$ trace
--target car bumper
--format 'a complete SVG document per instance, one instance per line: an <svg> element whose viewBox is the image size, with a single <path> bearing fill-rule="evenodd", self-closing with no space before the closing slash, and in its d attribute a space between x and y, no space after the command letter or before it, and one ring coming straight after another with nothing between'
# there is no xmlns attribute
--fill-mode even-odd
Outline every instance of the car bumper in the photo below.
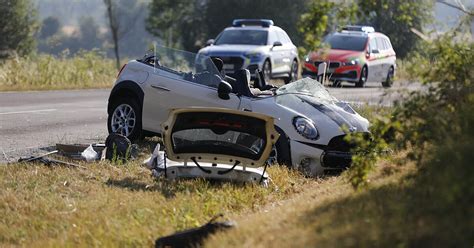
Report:
<svg viewBox="0 0 474 248"><path fill-rule="evenodd" d="M328 78L329 76L329 80L334 81L338 80L341 81L357 82L359 80L360 74L361 69L359 65L352 65L348 66L342 66L335 68L328 68L326 74ZM314 78L317 78L318 74L318 71L317 67L310 63L306 62L303 69L302 75Z"/></svg>
<svg viewBox="0 0 474 248"><path fill-rule="evenodd" d="M314 177L328 173L341 171L346 168L350 167L352 160L352 154L348 152L335 151L327 150L296 141L291 140L290 142L292 162L293 166L297 169L303 172L305 175Z"/></svg>

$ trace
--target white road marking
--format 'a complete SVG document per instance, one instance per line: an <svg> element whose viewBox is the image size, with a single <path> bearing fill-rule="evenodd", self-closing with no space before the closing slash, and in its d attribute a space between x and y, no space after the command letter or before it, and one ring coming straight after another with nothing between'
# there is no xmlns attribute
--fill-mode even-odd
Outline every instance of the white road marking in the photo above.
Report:
<svg viewBox="0 0 474 248"><path fill-rule="evenodd" d="M0 115L17 114L33 113L44 112L50 112L57 111L57 109L42 109L40 110L36 110L22 111L10 112L6 112L0 113Z"/></svg>

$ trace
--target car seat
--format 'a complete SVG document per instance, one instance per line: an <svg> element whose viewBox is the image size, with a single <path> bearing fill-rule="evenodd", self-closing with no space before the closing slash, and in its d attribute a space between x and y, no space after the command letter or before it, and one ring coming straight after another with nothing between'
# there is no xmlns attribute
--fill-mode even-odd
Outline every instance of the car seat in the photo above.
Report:
<svg viewBox="0 0 474 248"><path fill-rule="evenodd" d="M235 82L229 82L233 88L233 92L239 95L241 95L249 97L255 97L252 93L249 85L251 77L249 70L245 69L241 69L236 71L234 75L236 80Z"/></svg>

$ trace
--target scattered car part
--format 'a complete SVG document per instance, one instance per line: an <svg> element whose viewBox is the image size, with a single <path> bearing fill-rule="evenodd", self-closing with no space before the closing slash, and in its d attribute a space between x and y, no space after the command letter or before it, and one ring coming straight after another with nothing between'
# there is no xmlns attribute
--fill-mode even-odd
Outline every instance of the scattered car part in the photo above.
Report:
<svg viewBox="0 0 474 248"><path fill-rule="evenodd" d="M47 156L58 153L58 151L56 150L37 156L32 156L28 158L21 158L17 161L20 163L29 162L39 162L49 166L52 165L61 165L73 167L78 168L82 168L84 169L85 167L72 163L58 160L45 157Z"/></svg>
<svg viewBox="0 0 474 248"><path fill-rule="evenodd" d="M99 154L99 157L103 155L103 152L105 148L105 144L62 144L58 143L57 145L56 143L56 150L57 148L59 154L65 157L66 157L77 160L81 160L83 159L81 155L81 153L85 150L90 146Z"/></svg>
<svg viewBox="0 0 474 248"><path fill-rule="evenodd" d="M111 133L107 138L105 143L106 149L105 154L106 152L105 158L114 162L120 161L125 162L132 158L136 158L138 154L138 148L136 145L132 145L131 141L125 136L117 133Z"/></svg>
<svg viewBox="0 0 474 248"><path fill-rule="evenodd" d="M163 160L163 166L157 166L150 157L153 172L170 179L185 178L201 178L244 183L248 182L259 183L265 186L268 182L267 166L266 162L279 135L274 128L273 118L260 114L234 110L210 108L190 108L186 109L175 109L170 112L168 120L162 124L163 134L163 141L165 146L166 154ZM160 157L158 152L154 158Z"/></svg>
<svg viewBox="0 0 474 248"><path fill-rule="evenodd" d="M171 235L158 238L155 242L155 248L174 247L185 248L198 247L202 245L205 238L206 238L210 235L215 233L219 231L222 231L233 228L236 226L235 222L228 221L219 222L215 220L219 217L222 217L222 215L218 215L210 220L208 223L200 227L190 229L178 232Z"/></svg>
<svg viewBox="0 0 474 248"><path fill-rule="evenodd" d="M92 145L90 145L81 153L81 157L85 159L88 163L89 162L99 159L97 158L100 158L100 155L93 149Z"/></svg>

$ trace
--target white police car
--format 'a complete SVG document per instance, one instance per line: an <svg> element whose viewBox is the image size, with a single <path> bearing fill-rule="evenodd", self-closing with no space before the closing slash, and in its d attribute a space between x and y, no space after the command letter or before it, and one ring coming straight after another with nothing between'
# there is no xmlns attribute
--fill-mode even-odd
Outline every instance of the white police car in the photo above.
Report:
<svg viewBox="0 0 474 248"><path fill-rule="evenodd" d="M272 20L264 19L238 19L233 21L232 27L227 27L214 39L207 41L208 46L200 50L199 54L220 58L224 63L224 69L226 74L231 75L236 71L240 69L248 69L253 76L257 68L262 71L267 81L272 78L284 78L286 83L296 80L298 76L298 65L299 63L297 49L285 31L279 27L275 26Z"/></svg>

